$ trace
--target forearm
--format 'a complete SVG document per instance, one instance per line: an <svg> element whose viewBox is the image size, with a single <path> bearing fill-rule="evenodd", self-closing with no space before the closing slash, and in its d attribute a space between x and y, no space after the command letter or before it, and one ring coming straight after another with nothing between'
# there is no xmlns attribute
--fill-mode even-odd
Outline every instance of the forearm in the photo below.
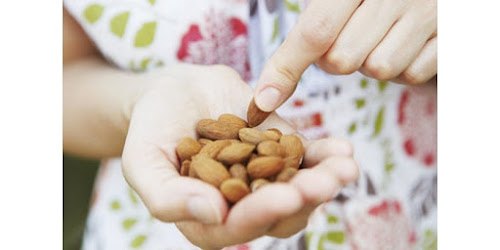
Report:
<svg viewBox="0 0 500 250"><path fill-rule="evenodd" d="M96 56L81 59L64 65L63 76L63 141L64 152L84 157L98 158L120 156L123 148L127 132L132 108L135 101L142 91L144 84L138 80L139 75L127 72L114 68Z"/></svg>

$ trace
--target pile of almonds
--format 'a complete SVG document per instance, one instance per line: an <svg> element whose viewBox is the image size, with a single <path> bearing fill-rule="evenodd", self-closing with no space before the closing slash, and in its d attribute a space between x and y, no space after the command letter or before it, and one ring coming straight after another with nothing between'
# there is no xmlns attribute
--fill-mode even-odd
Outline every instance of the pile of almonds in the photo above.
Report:
<svg viewBox="0 0 500 250"><path fill-rule="evenodd" d="M304 153L304 149L301 141L296 135L284 135L277 129L270 129L263 131L248 127L247 121L230 114L223 114L217 120L207 119L200 120L195 128L200 138L196 140L192 138L185 137L180 140L177 147L177 154L182 164L180 170L181 175L200 179L218 188L228 201L233 204L260 187L271 182L287 182L297 173Z"/></svg>

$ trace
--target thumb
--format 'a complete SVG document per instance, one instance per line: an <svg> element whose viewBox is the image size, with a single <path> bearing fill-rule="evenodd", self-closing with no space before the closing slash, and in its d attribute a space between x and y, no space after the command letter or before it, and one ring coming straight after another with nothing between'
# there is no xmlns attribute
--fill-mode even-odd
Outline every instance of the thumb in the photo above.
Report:
<svg viewBox="0 0 500 250"><path fill-rule="evenodd" d="M334 0L328 1L312 0L300 17L298 21L292 29L283 43L271 57L265 66L258 80L254 98L255 102L259 109L266 112L270 112L276 109L292 95L301 76L308 67L328 51L345 23L349 18L356 7L355 1Z"/></svg>
<svg viewBox="0 0 500 250"><path fill-rule="evenodd" d="M165 222L173 222L189 220L194 220L208 224L221 223L226 215L228 210L227 204L218 190L212 186L199 180L186 177L181 177L172 163L172 159L176 159L175 152L169 156L156 146L140 142L133 142L133 138L127 138L123 156L123 173L127 181L130 185L138 194L152 215L158 219Z"/></svg>

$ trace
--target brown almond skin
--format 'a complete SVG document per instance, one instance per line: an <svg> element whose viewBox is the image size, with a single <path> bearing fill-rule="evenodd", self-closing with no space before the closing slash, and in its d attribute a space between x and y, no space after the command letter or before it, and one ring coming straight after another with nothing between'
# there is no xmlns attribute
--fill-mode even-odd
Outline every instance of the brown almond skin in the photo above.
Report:
<svg viewBox="0 0 500 250"><path fill-rule="evenodd" d="M279 136L276 132L270 131L261 131L251 128L244 128L239 130L239 137L242 142L245 142L257 145L258 144L263 141L268 140L279 141L280 137Z"/></svg>
<svg viewBox="0 0 500 250"><path fill-rule="evenodd" d="M290 167L291 168L299 169L300 165L300 162L301 158L293 156L288 157L284 158L284 162L285 162L284 168Z"/></svg>
<svg viewBox="0 0 500 250"><path fill-rule="evenodd" d="M207 155L201 154L202 155L197 155L193 157L190 167L195 169L196 173L200 179L218 188L219 188L222 182L231 177L229 173L223 164L211 158Z"/></svg>
<svg viewBox="0 0 500 250"><path fill-rule="evenodd" d="M247 167L247 171L249 175L252 179L263 178L267 178L272 176L278 173L282 170L284 166L284 162L282 158L277 156L262 156L255 159L249 162Z"/></svg>
<svg viewBox="0 0 500 250"><path fill-rule="evenodd" d="M298 171L297 169L289 167L285 167L287 168L283 168L283 169L276 177L275 181L278 182L288 182Z"/></svg>
<svg viewBox="0 0 500 250"><path fill-rule="evenodd" d="M239 127L229 126L227 124L210 119L202 119L197 123L196 130L201 137L213 140L230 139L238 139L238 135Z"/></svg>
<svg viewBox="0 0 500 250"><path fill-rule="evenodd" d="M250 187L251 191L254 192L258 189L265 185L266 185L270 183L268 180L261 178L257 179L256 179L251 182Z"/></svg>
<svg viewBox="0 0 500 250"><path fill-rule="evenodd" d="M238 128L239 129L248 127L248 125L246 121L237 116L230 114L223 114L219 116L218 121L224 123Z"/></svg>
<svg viewBox="0 0 500 250"><path fill-rule="evenodd" d="M226 180L221 184L220 189L225 198L232 203L236 203L237 202L250 193L250 189L247 184L240 179L238 178L231 178Z"/></svg>
<svg viewBox="0 0 500 250"><path fill-rule="evenodd" d="M241 179L243 181L246 183L248 183L248 175L245 166L239 163L232 165L229 169L229 171L232 177Z"/></svg>
<svg viewBox="0 0 500 250"><path fill-rule="evenodd" d="M298 137L294 135L284 135L280 138L279 143L284 147L285 151L285 155L288 157L292 156L301 159L304 153L304 148L302 142L299 137Z"/></svg>
<svg viewBox="0 0 500 250"><path fill-rule="evenodd" d="M283 135L281 131L279 129L275 128L269 128L271 129L267 129L267 131L271 131L275 132L281 137Z"/></svg>
<svg viewBox="0 0 500 250"><path fill-rule="evenodd" d="M219 141L214 141L209 143L200 150L199 154L205 154L209 156L214 159L216 159L216 158L221 151L226 147L232 144L231 143L229 140L217 140Z"/></svg>
<svg viewBox="0 0 500 250"><path fill-rule="evenodd" d="M270 112L265 112L259 109L255 103L253 97L248 107L247 114L248 126L250 127L254 127L259 125L272 113Z"/></svg>
<svg viewBox="0 0 500 250"><path fill-rule="evenodd" d="M217 159L218 160L228 166L237 163L241 163L245 161L250 157L252 153L255 148L255 145L246 143L234 143L226 147L218 154Z"/></svg>
<svg viewBox="0 0 500 250"><path fill-rule="evenodd" d="M212 141L212 140L204 138L200 138L198 141L199 144L203 147L207 144L214 141Z"/></svg>
<svg viewBox="0 0 500 250"><path fill-rule="evenodd" d="M258 144L257 149L258 154L261 156L278 156L283 157L285 156L285 152L283 146L282 146L278 143L279 142L267 140L269 141L264 141Z"/></svg>
<svg viewBox="0 0 500 250"><path fill-rule="evenodd" d="M183 176L188 176L189 174L191 161L189 160L185 160L184 162L183 160L180 170L180 174Z"/></svg>
<svg viewBox="0 0 500 250"><path fill-rule="evenodd" d="M194 168L192 166L191 168L191 163L188 171L188 176L192 178L196 178L198 179L200 178L197 174Z"/></svg>
<svg viewBox="0 0 500 250"><path fill-rule="evenodd" d="M179 142L177 146L176 150L181 162L185 160L189 159L194 155L198 153L201 149L201 145L195 140L191 138L187 137L183 137Z"/></svg>

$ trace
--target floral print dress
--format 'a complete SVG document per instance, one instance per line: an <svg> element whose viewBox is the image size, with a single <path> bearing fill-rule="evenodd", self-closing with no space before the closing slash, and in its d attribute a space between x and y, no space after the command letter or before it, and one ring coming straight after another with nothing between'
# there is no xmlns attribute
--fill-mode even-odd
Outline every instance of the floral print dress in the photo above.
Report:
<svg viewBox="0 0 500 250"><path fill-rule="evenodd" d="M437 141L436 86L409 87L367 78L358 73L345 76L331 76L312 65L303 75L293 96L278 110L278 114L289 121L308 138L313 139L330 136L348 138L353 144L361 173L357 182L344 188L335 199L319 207L311 216L306 229L287 239L263 237L242 245L229 247L229 249L437 249ZM182 62L198 64L226 64L235 69L253 87L264 64L282 42L304 8L306 1L288 0L190 0L182 1L160 0L64 0L65 7L81 25L108 61L123 69L140 72ZM120 159L107 159L102 162L96 181L82 249L197 249L170 223L163 223L153 218L139 198L122 177Z"/></svg>

